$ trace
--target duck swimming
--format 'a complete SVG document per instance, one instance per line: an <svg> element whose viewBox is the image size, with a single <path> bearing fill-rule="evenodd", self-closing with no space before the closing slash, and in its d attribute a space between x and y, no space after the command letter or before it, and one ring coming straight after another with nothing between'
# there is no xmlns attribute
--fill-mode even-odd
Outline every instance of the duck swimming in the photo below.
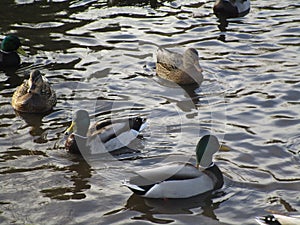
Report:
<svg viewBox="0 0 300 225"><path fill-rule="evenodd" d="M127 181L123 181L123 185L127 187L136 194L140 195L147 198L187 198L202 194L211 191L219 189L223 186L224 182L222 173L216 164L212 162L212 156L219 150L220 146L218 139L212 135L204 135L199 141L196 148L196 155L197 165L195 166L190 163L178 162L173 163L160 167L153 168L140 171L134 176ZM199 165L205 169L199 171Z"/></svg>
<svg viewBox="0 0 300 225"><path fill-rule="evenodd" d="M30 76L28 80L26 80L17 88L12 97L12 107L16 110L20 112L33 113L44 113L49 111L53 108L57 101L55 92L50 85L47 79L41 74L39 70L35 70L30 73Z"/></svg>
<svg viewBox="0 0 300 225"><path fill-rule="evenodd" d="M250 0L217 0L214 5L213 8L214 13L217 17L222 18L231 18L242 17L248 14L250 10Z"/></svg>
<svg viewBox="0 0 300 225"><path fill-rule="evenodd" d="M11 34L9 35L8 35L2 40L0 50L0 68L6 68L17 67L19 66L21 61L19 56L18 53L24 56L28 56L27 55L23 49L21 48L21 44L20 39L16 36Z"/></svg>
<svg viewBox="0 0 300 225"><path fill-rule="evenodd" d="M158 48L157 53L156 72L158 76L162 78L176 83L180 85L185 85L192 84L196 83L200 85L203 81L203 77L202 73L203 71L199 64L199 58L197 50L193 48L189 48L185 51L183 55L175 52L172 52L162 48Z"/></svg>
<svg viewBox="0 0 300 225"><path fill-rule="evenodd" d="M93 154L109 152L128 146L139 134L146 126L146 120L139 117L135 117L127 119L123 119L112 121L113 120L108 120L97 122L90 127L90 122L89 113L85 110L80 110L76 111L73 119L72 123L65 133L68 137L65 143L65 147L69 152L77 154L87 153L88 154Z"/></svg>
<svg viewBox="0 0 300 225"><path fill-rule="evenodd" d="M269 215L262 217L257 217L256 220L260 225L299 225L300 223L300 215L291 216L276 214L271 214L273 215Z"/></svg>

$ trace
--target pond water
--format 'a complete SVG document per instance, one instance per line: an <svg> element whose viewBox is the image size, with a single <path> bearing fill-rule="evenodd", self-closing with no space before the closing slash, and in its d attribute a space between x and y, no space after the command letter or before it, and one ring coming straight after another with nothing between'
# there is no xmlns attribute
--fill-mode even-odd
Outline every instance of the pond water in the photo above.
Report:
<svg viewBox="0 0 300 225"><path fill-rule="evenodd" d="M1 40L7 33L16 33L21 39L23 47L30 57L22 57L22 66L17 70L0 71L0 191L0 224L236 224L255 224L254 218L272 211L287 213L300 211L300 123L299 24L300 4L296 0L252 1L251 11L246 17L227 20L228 24L221 24L212 12L213 1L178 0L160 2L157 8L151 8L148 3L135 6L110 6L106 1L86 0L59 0L45 1L23 0L1 0L0 7ZM155 200L139 198L120 184L135 171L175 160L193 160L195 146L200 136L212 132L225 144L230 147L230 151L216 153L214 159L224 173L225 179L224 187L212 195L182 200ZM93 163L86 162L82 157L69 154L64 150L63 133L70 123L74 109L83 108L88 109L93 121L103 118L122 118L135 115L140 115L147 118L148 124L141 141L134 145L134 151L105 156ZM205 80L200 87L180 87L163 81L155 76L155 52L159 46L182 52L189 46L198 50ZM59 99L53 111L46 115L18 115L11 107L11 95L33 69L39 69L51 82Z"/></svg>

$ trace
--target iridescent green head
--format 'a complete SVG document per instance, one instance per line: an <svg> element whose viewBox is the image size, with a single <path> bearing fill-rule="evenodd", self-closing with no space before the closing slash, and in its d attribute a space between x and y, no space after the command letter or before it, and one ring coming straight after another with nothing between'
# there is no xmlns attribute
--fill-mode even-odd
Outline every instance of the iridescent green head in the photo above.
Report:
<svg viewBox="0 0 300 225"><path fill-rule="evenodd" d="M19 38L15 35L9 34L11 35L8 35L2 40L1 45L1 50L5 52L12 52L16 51L22 55L26 56L26 54L22 48L21 47L21 43Z"/></svg>
<svg viewBox="0 0 300 225"><path fill-rule="evenodd" d="M210 166L212 162L212 158L214 154L215 153L219 150L220 146L218 139L213 135L204 135L199 141L196 148L196 153L197 167L199 167L199 165L202 167L206 168Z"/></svg>

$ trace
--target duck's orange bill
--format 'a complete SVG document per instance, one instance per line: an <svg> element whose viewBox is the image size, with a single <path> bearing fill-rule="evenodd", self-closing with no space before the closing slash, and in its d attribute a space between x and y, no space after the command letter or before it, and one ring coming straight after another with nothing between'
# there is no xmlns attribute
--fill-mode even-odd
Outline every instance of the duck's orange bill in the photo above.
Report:
<svg viewBox="0 0 300 225"><path fill-rule="evenodd" d="M65 131L65 135L68 135L72 133L74 129L75 123L76 122L72 122L68 129Z"/></svg>

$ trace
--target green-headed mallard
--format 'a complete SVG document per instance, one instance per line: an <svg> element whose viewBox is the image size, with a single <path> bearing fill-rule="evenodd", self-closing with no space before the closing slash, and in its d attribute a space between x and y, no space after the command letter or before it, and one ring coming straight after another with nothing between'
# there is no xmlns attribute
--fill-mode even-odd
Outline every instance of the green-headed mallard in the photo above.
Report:
<svg viewBox="0 0 300 225"><path fill-rule="evenodd" d="M50 111L56 103L56 95L54 91L51 87L47 79L41 74L39 70L35 70L30 73L30 76L28 80L26 80L17 88L12 97L12 105L14 109L20 112L33 113L42 113Z"/></svg>
<svg viewBox="0 0 300 225"><path fill-rule="evenodd" d="M146 126L146 120L142 118L138 117L131 118L127 119L113 120L108 120L97 122L90 127L90 122L89 113L85 110L79 110L75 112L75 114L72 123L65 133L68 137L65 144L66 149L72 153L81 154L89 154L87 155L109 152L128 146L139 134Z"/></svg>
<svg viewBox="0 0 300 225"><path fill-rule="evenodd" d="M217 17L222 18L233 18L240 17L244 16L248 14L250 10L250 0L217 0L214 5L213 8L214 13Z"/></svg>
<svg viewBox="0 0 300 225"><path fill-rule="evenodd" d="M300 225L300 215L289 216L285 215L275 214L271 214L273 215L269 215L262 217L257 217L256 220L260 225Z"/></svg>
<svg viewBox="0 0 300 225"><path fill-rule="evenodd" d="M157 53L156 72L158 76L162 78L176 83L180 85L184 85L196 83L200 85L203 80L202 69L199 64L199 58L197 50L193 48L189 48L185 51L183 55L173 52L167 50L162 48L158 48Z"/></svg>
<svg viewBox="0 0 300 225"><path fill-rule="evenodd" d="M18 67L20 64L20 58L18 54L18 53L22 55L27 56L27 55L23 49L21 47L21 43L18 37L10 34L11 35L8 35L3 39L1 43L0 56L0 68Z"/></svg>
<svg viewBox="0 0 300 225"><path fill-rule="evenodd" d="M195 166L190 163L176 162L160 167L152 168L140 171L139 170L135 176L131 177L128 181L124 181L122 185L126 186L135 193L147 198L187 198L202 194L211 191L219 189L222 187L224 182L222 173L216 164L212 162L212 156L219 150L220 146L218 139L212 135L205 135L199 141L196 148L196 153L197 165ZM199 165L205 169L199 171Z"/></svg>

